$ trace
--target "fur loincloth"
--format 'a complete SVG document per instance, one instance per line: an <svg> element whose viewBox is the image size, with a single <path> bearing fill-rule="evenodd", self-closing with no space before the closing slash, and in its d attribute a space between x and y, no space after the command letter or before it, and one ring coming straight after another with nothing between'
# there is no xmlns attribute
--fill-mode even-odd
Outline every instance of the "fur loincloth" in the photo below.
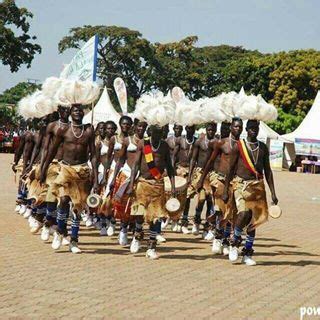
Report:
<svg viewBox="0 0 320 320"><path fill-rule="evenodd" d="M263 179L246 181L236 175L232 182L234 193L235 201L238 213L251 210L252 212L252 218L248 228L249 231L255 229L260 225L268 220L268 207L267 203L265 187Z"/></svg>
<svg viewBox="0 0 320 320"><path fill-rule="evenodd" d="M167 217L168 215L165 209L165 205L166 199L165 200L164 180L162 179L157 180L153 179L148 180L141 177L139 177L137 181L132 204L131 209L131 215L134 216L141 215L145 217L145 221L149 223L159 218L163 217Z"/></svg>
<svg viewBox="0 0 320 320"><path fill-rule="evenodd" d="M64 196L69 196L72 202L74 210L81 211L85 208L87 198L90 193L91 188L90 177L90 169L87 163L78 165L68 165L60 162L60 170L58 175L53 183L53 187L54 193L56 197L60 198Z"/></svg>

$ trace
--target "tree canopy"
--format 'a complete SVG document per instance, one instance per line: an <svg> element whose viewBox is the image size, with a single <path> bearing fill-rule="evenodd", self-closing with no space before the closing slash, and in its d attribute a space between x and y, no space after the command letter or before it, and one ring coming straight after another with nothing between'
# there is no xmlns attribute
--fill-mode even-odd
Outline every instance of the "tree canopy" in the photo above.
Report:
<svg viewBox="0 0 320 320"><path fill-rule="evenodd" d="M33 93L36 89L40 89L40 85L33 84L33 83L22 82L9 89L4 91L0 96L0 125L7 124L8 122L17 123L20 118L17 113L17 105L20 100L27 95Z"/></svg>
<svg viewBox="0 0 320 320"><path fill-rule="evenodd" d="M247 93L260 94L268 101L276 106L279 111L279 119L270 125L279 133L285 133L294 130L299 124L310 108L319 89L320 63L320 52L315 50L300 50L270 54L263 54L256 50L252 51L239 46L231 46L227 45L196 47L198 37L190 36L178 41L170 43L153 43L143 38L141 33L127 28L114 26L87 26L72 28L69 34L62 39L59 44L60 53L70 48L79 48L96 33L100 40L98 51L98 74L106 86L111 88L114 79L119 76L123 78L127 86L129 101L132 110L136 99L143 93L152 89L158 89L166 92L176 86L180 86L190 98L196 99L205 96L214 96L226 91L238 91L243 87Z"/></svg>
<svg viewBox="0 0 320 320"><path fill-rule="evenodd" d="M29 35L30 23L27 21L32 18L33 14L26 9L17 7L14 0L3 0L0 4L0 59L4 65L9 65L11 72L15 72L19 70L20 66L24 64L29 68L36 53L41 53L41 47L32 41L37 37Z"/></svg>

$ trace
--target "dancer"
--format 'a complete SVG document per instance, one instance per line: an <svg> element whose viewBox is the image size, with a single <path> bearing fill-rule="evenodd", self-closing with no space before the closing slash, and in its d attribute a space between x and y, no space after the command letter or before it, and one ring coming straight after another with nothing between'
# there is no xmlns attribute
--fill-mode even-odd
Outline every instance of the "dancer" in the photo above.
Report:
<svg viewBox="0 0 320 320"><path fill-rule="evenodd" d="M169 146L166 142L162 140L163 132L163 128L155 125L150 127L150 131L151 137L146 139L138 144L134 166L132 171L130 183L127 192L130 197L133 192L133 187L136 175L139 169L140 174L135 187L134 198L131 210L131 214L136 217L137 224L136 233L138 234L142 232L142 225L143 221L149 223L150 231L150 237L149 244L146 256L151 259L157 259L156 246L157 224L161 223L158 219L168 216L164 208L165 204L165 199L163 175L165 168L171 180L173 197L175 193L174 184L174 171L171 163ZM135 234L131 250L134 252L139 250L141 237Z"/></svg>
<svg viewBox="0 0 320 320"><path fill-rule="evenodd" d="M174 171L171 160L169 146L164 140L164 131L167 124L172 123L174 119L175 104L170 96L165 96L160 92L150 94L145 94L141 96L136 105L135 117L150 124L148 132L150 136L139 143L137 148L135 161L131 172L130 183L127 190L127 194L133 197L131 209L131 215L135 217L136 221L136 230L129 250L133 253L138 252L141 246L141 241L143 237L143 231L142 226L144 221L149 224L150 234L148 249L145 256L150 259L158 259L159 257L156 251L156 246L157 242L156 237L161 227L161 223L160 219L168 216L165 207L164 170L166 170L171 182L171 188L172 196L175 196L175 190ZM138 171L140 172L137 178Z"/></svg>
<svg viewBox="0 0 320 320"><path fill-rule="evenodd" d="M40 182L41 162L46 155L43 151L44 151L44 145L47 126L52 122L56 121L58 117L57 113L55 112L43 117L39 121L39 131L35 135L35 142L33 150L31 159L26 170L27 178L26 183L28 190L28 199L31 200L32 215L35 220L32 225L30 231L31 233L36 234L43 226L46 213L46 205L47 185Z"/></svg>
<svg viewBox="0 0 320 320"><path fill-rule="evenodd" d="M172 156L173 160L173 164L175 169L176 175L183 178L187 180L189 171L190 162L192 157L194 145L197 139L195 136L195 125L185 125L186 135L181 137L177 138L175 144L175 148ZM178 196L180 203L180 208L176 215L177 219L173 223L173 232L179 232L181 227L181 231L185 234L190 233L185 222L180 228L178 220L182 215L185 210L189 211L190 203L190 198L187 199L187 186ZM189 120L192 122L192 119Z"/></svg>
<svg viewBox="0 0 320 320"><path fill-rule="evenodd" d="M22 178L25 173L27 167L32 155L32 151L34 146L34 139L32 130L28 130L32 125L31 120L27 120L27 129L20 138L19 146L16 151L14 157L14 161L12 165L12 169L15 174L15 178L18 183L18 191L15 211L27 218L31 215L30 209L26 214L27 208L27 190L24 182Z"/></svg>
<svg viewBox="0 0 320 320"><path fill-rule="evenodd" d="M188 177L188 186L187 198L185 207L182 219L182 225L187 228L188 224L188 217L190 202L193 197L198 193L198 200L196 208L192 230L192 234L197 235L199 234L200 225L201 221L201 212L206 201L207 203L207 207L206 218L211 214L212 206L212 198L208 180L204 183L204 188L197 192L197 185L201 176L203 170L211 153L211 149L209 147L209 143L215 138L215 134L217 129L216 123L212 122L206 125L206 134L202 137L197 140L194 144L192 157L190 163Z"/></svg>
<svg viewBox="0 0 320 320"><path fill-rule="evenodd" d="M128 116L125 115L120 118L119 123L121 131L118 137L117 134L111 138L109 143L107 155L107 162L105 166L104 178L102 184L106 186L106 187L103 199L103 203L101 207L101 211L107 218L107 222L108 226L107 231L107 235L110 236L114 235L116 223L114 216L114 212L112 204L112 197L113 195L110 189L110 184L113 178L113 174L117 164L120 158L120 153L124 139L129 137L130 132L133 124L133 120Z"/></svg>
<svg viewBox="0 0 320 320"><path fill-rule="evenodd" d="M54 189L58 198L57 222L58 226L52 244L53 249L58 250L61 246L63 237L66 233L67 225L67 219L70 209L70 202L72 206L71 239L69 248L72 253L81 253L78 243L78 237L80 222L80 214L86 205L86 201L91 189L91 173L88 164L89 156L92 165L93 187L93 192L97 193L98 185L98 175L95 144L95 135L93 127L89 124L84 125L82 122L84 115L84 111L82 105L87 105L93 102L99 94L99 88L96 84L88 82L74 81L66 80L63 84L55 96L60 105L71 105L70 111L71 123L67 130L59 128L56 135L54 143L45 162L41 174L41 182L45 182L48 166L54 158L61 144L63 144L63 153L59 173L53 184Z"/></svg>
<svg viewBox="0 0 320 320"><path fill-rule="evenodd" d="M41 237L42 241L48 241L50 237L50 233L53 233L53 226L56 226L57 222L56 220L57 216L57 199L54 188L53 184L58 175L60 170L60 166L59 162L63 156L63 149L62 145L60 145L54 159L49 166L47 175L45 183L47 191L45 200L46 204L46 214L44 224L42 228ZM43 146L42 147L42 152L44 156L42 157L40 165L40 172L45 164L46 157L50 154L50 148L52 148L54 140L57 135L58 130L64 131L68 130L69 126L69 121L70 109L62 106L58 106L59 120L56 121L49 124L46 129ZM63 243L65 245L69 244L65 234L64 236Z"/></svg>
<svg viewBox="0 0 320 320"><path fill-rule="evenodd" d="M133 136L128 136L123 139L122 147L119 154L119 158L113 175L113 179L110 185L110 189L113 195L113 199L112 203L116 219L120 220L119 244L125 247L128 243L128 224L133 221L132 216L130 219L130 210L131 202L129 197L126 193L126 189L129 183L132 169L134 162L138 144L142 141L147 127L147 122L139 121L135 127L135 132Z"/></svg>
<svg viewBox="0 0 320 320"><path fill-rule="evenodd" d="M229 251L229 240L231 229L231 222L233 222L233 217L235 209L232 194L233 193L232 188L229 188L229 193L230 197L227 204L223 203L222 197L224 189L225 179L229 171L231 150L238 140L242 132L242 120L238 118L233 118L231 124L224 122L221 126L221 139L215 142L213 151L204 169L198 185L198 189L201 189L208 174L209 176L210 185L212 188L215 205L215 213L214 217L216 221L215 230L215 239L213 240L212 251L215 254L221 254L228 255Z"/></svg>
<svg viewBox="0 0 320 320"><path fill-rule="evenodd" d="M168 143L170 150L171 156L173 157L174 152L177 147L177 143L182 134L183 130L183 126L176 124L175 123L173 127L174 135L170 136L167 138L165 138L167 143Z"/></svg>
<svg viewBox="0 0 320 320"><path fill-rule="evenodd" d="M89 207L86 212L82 216L83 221L85 222L87 227L90 227L94 225L100 232L102 227L101 224L100 214L97 213L98 209L96 208L91 208ZM95 146L97 154L97 159L98 161L100 157L100 153L102 142L106 136L106 126L105 122L102 121L97 124L95 131ZM104 166L100 163L98 167L98 182L100 183L102 179L104 171ZM98 191L100 194L100 187Z"/></svg>
<svg viewBox="0 0 320 320"><path fill-rule="evenodd" d="M248 120L246 125L247 139L243 140L237 142L232 149L230 161L230 169L227 175L225 185L223 197L224 202L228 204L229 196L229 187L232 180L234 194L237 210L237 217L235 222L234 233L230 241L229 258L230 262L236 262L238 258L238 248L242 241L241 236L243 229L247 227L247 238L242 253L243 258L242 262L250 266L257 264L252 258L253 252L253 245L257 227L268 220L268 209L264 183L263 178L263 172L271 192L271 197L274 204L278 203L275 191L272 171L271 171L269 159L269 151L266 145L262 142L257 140L259 129L259 121L255 120Z"/></svg>
<svg viewBox="0 0 320 320"><path fill-rule="evenodd" d="M103 123L105 124L99 126L103 128L102 133L100 130L100 140L99 138L100 143L96 140L97 159L99 164L98 168L98 172L99 192L102 197L105 190L104 176L105 172L105 167L108 163L108 159L107 154L108 154L109 144L111 139L116 133L117 129L117 125L112 121L108 121ZM103 236L107 235L107 218L105 214L102 209L100 205L97 211L98 211L98 215L100 219L101 227L100 231L100 235ZM87 226L92 223L88 223Z"/></svg>

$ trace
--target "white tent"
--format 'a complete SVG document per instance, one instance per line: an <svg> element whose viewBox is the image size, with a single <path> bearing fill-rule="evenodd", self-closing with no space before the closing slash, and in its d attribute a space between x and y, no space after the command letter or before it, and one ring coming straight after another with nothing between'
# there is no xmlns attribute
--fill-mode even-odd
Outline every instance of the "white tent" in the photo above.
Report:
<svg viewBox="0 0 320 320"><path fill-rule="evenodd" d="M278 140L282 142L283 142L283 156L282 167L286 169L289 169L296 156L295 151L294 143L280 135L272 129L265 123L261 121L260 122L260 128L259 132L258 139L266 143L270 151L272 150L271 146L270 144L271 140ZM246 132L245 128L246 124L246 121L244 121L244 129L241 137L246 137Z"/></svg>
<svg viewBox="0 0 320 320"><path fill-rule="evenodd" d="M259 129L260 127L258 138L260 140L267 143L268 145L269 140L272 139L276 140L280 140L284 142L291 142L287 139L286 139L280 135L272 129L264 122L260 121L260 124ZM243 128L244 128L242 133L241 138L245 138L247 136L246 129L245 131L247 120L244 120L243 123Z"/></svg>
<svg viewBox="0 0 320 320"><path fill-rule="evenodd" d="M99 100L95 106L93 110L93 125L96 126L100 121L104 121L113 120L117 125L120 118L120 115L114 108L112 104L106 87L105 87L101 96ZM83 123L91 123L92 119L92 111L91 111L87 114L86 114L83 120Z"/></svg>
<svg viewBox="0 0 320 320"><path fill-rule="evenodd" d="M282 137L293 142L294 142L296 138L301 139L309 139L320 140L320 131L319 127L320 113L320 92L319 90L312 106L310 110L302 122L296 130L288 134L283 135Z"/></svg>

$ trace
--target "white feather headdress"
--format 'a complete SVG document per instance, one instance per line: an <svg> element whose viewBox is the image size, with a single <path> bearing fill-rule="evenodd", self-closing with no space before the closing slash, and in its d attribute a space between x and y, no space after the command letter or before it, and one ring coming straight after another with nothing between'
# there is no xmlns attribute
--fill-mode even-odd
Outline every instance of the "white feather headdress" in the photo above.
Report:
<svg viewBox="0 0 320 320"><path fill-rule="evenodd" d="M165 96L161 91L153 93L148 93L144 94L137 100L134 115L134 117L140 120L148 123L148 125L157 125L162 126L174 123L175 107L175 102L169 94Z"/></svg>
<svg viewBox="0 0 320 320"><path fill-rule="evenodd" d="M78 104L87 105L93 103L98 97L100 93L100 87L96 83L89 81L62 80L61 84L57 91L55 95L55 100L58 105L67 106L71 107L74 104Z"/></svg>
<svg viewBox="0 0 320 320"><path fill-rule="evenodd" d="M199 101L192 101L187 98L184 93L182 89L178 87L174 87L172 90L171 95L176 104L174 122L179 125L186 126L190 126L200 124L203 120L199 112L200 105Z"/></svg>
<svg viewBox="0 0 320 320"><path fill-rule="evenodd" d="M54 98L63 81L63 79L55 77L50 77L46 79L42 85L41 91L42 89L43 94L51 98L51 99L55 99Z"/></svg>
<svg viewBox="0 0 320 320"><path fill-rule="evenodd" d="M20 100L18 104L18 114L24 118L25 120L34 118L34 116L36 112L34 104L33 105L31 95L28 95Z"/></svg>
<svg viewBox="0 0 320 320"><path fill-rule="evenodd" d="M277 110L273 105L268 103L263 99L261 95L256 96L254 95L246 95L243 88L238 95L238 99L237 108L234 109L234 116L239 117L244 120L255 120L267 122L276 120L278 115Z"/></svg>
<svg viewBox="0 0 320 320"><path fill-rule="evenodd" d="M49 97L39 90L37 90L37 91L33 93L31 97L32 101L33 106L34 104L35 113L34 117L36 118L40 118L45 116L55 111L57 111L57 104Z"/></svg>
<svg viewBox="0 0 320 320"><path fill-rule="evenodd" d="M19 101L18 106L18 112L23 118L27 119L36 118L40 118L45 116L57 110L57 106L52 99L45 95L44 95L42 91L38 90L31 95L29 95Z"/></svg>

